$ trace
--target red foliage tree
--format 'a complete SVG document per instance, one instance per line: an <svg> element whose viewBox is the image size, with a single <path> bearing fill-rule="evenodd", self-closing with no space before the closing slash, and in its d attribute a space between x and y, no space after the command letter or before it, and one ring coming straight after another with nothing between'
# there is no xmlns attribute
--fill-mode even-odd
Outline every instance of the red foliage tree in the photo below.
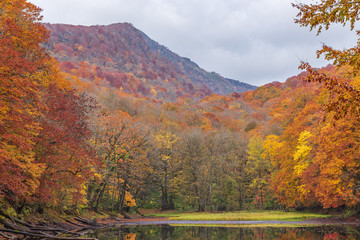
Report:
<svg viewBox="0 0 360 240"><path fill-rule="evenodd" d="M41 93L48 83L44 77L49 69L49 64L50 60L45 51L38 45L45 41L48 35L47 30L38 22L42 19L39 14L40 9L24 0L2 0L0 6L0 107L0 197L5 196L9 201L14 201L19 197L23 197L32 193L38 184L37 178L42 171L42 166L34 162L33 146L34 140L39 131L38 119L41 115L42 108Z"/></svg>
<svg viewBox="0 0 360 240"><path fill-rule="evenodd" d="M87 139L90 137L90 132L87 126L87 112L90 108L86 105L84 96L77 96L73 90L63 90L53 83L44 96L48 108L41 121L41 130L36 143L36 161L46 167L40 179L41 183L36 192L37 201L49 204L49 203L56 204L63 194L70 201L68 204L76 205L80 199L82 200L85 181L92 175L92 168L97 165L93 160L92 151Z"/></svg>

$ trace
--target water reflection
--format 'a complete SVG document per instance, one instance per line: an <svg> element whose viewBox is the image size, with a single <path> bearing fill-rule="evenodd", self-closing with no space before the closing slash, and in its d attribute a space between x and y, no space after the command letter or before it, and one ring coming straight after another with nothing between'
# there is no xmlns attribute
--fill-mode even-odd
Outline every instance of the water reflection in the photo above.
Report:
<svg viewBox="0 0 360 240"><path fill-rule="evenodd" d="M230 227L207 227L185 226L175 226L162 225L160 226L134 226L108 229L100 230L89 235L89 236L98 238L100 240L159 240L178 240L182 239L197 240L224 240L243 239L286 240L294 239L315 240L327 240L360 239L360 230L352 227L329 226L315 227L284 228L262 227L248 228L242 227L238 228Z"/></svg>

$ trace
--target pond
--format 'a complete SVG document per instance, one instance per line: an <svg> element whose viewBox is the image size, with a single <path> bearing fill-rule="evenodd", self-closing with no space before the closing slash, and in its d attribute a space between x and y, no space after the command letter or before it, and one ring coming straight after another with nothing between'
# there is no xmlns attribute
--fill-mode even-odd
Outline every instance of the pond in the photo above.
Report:
<svg viewBox="0 0 360 240"><path fill-rule="evenodd" d="M313 240L318 239L325 240L330 239L334 240L353 239L360 239L360 229L348 226L319 226L297 227L258 227L230 226L215 227L209 226L192 226L194 225L184 226L156 225L132 225L115 228L99 230L88 235L89 237L93 237L102 240L178 240L182 239L193 240L211 240L256 239L271 240L296 239Z"/></svg>

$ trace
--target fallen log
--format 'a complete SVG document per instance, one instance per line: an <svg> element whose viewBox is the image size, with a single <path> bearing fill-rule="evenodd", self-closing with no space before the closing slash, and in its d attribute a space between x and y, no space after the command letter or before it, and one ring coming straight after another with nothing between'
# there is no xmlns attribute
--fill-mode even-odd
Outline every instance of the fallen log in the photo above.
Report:
<svg viewBox="0 0 360 240"><path fill-rule="evenodd" d="M12 218L15 223L17 223L29 228L31 228L35 226L33 225L28 223L15 218Z"/></svg>
<svg viewBox="0 0 360 240"><path fill-rule="evenodd" d="M11 223L5 219L1 219L0 217L0 223L4 225L4 227L9 228L7 229L15 230L28 231L29 229L27 227L21 226L16 225Z"/></svg>
<svg viewBox="0 0 360 240"><path fill-rule="evenodd" d="M77 214L75 213L74 215L77 217L73 219L78 220L80 220L84 222L84 223L88 223L89 225L94 224L94 225L98 224L96 220L89 220L81 217Z"/></svg>
<svg viewBox="0 0 360 240"><path fill-rule="evenodd" d="M64 219L65 221L76 226L84 228L88 228L87 227L74 222L67 219Z"/></svg>
<svg viewBox="0 0 360 240"><path fill-rule="evenodd" d="M69 234L76 235L80 236L81 235L75 232L72 232L64 229L58 228L41 227L33 227L35 228L30 228L30 230L35 231L42 231L49 232L64 233Z"/></svg>
<svg viewBox="0 0 360 240"><path fill-rule="evenodd" d="M109 224L103 223L99 223L95 220L91 220L83 218L75 214L74 220L77 222L75 222L67 219L63 219L67 222L77 227L69 226L68 224L62 225L58 223L48 223L40 222L36 224L29 223L12 217L4 213L0 208L0 215L4 216L0 218L0 224L5 228L0 230L0 236L6 239L18 240L22 239L23 240L36 238L39 239L50 239L69 240L73 240L77 239L82 240L92 240L95 238L81 238L82 232L96 229L112 227L117 225L114 223ZM124 221L121 219L116 218L112 220ZM17 237L15 234L21 235ZM66 237L58 237L61 235ZM4 235L3 233L9 233Z"/></svg>
<svg viewBox="0 0 360 240"><path fill-rule="evenodd" d="M80 222L91 226L95 226L97 227L102 226L96 222L98 221L93 221L78 217L73 218L75 219L75 220Z"/></svg>
<svg viewBox="0 0 360 240"><path fill-rule="evenodd" d="M6 235L2 233L0 233L0 236L4 237L6 239L13 239L13 237L8 235Z"/></svg>

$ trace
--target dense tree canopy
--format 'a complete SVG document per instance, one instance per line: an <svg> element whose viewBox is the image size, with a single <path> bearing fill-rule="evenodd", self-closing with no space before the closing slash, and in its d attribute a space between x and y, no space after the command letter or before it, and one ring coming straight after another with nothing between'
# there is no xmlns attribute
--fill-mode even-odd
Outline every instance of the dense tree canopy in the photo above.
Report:
<svg viewBox="0 0 360 240"><path fill-rule="evenodd" d="M39 132L40 126L38 119L42 115L43 107L41 100L44 90L48 84L49 79L43 77L50 68L45 66L51 61L39 44L45 41L47 36L47 30L38 22L42 19L39 14L39 9L33 5L24 1L1 1L0 6L0 64L1 68L0 75L0 79L1 83L0 88L0 110L1 114L0 123L1 142L0 161L0 175L2 179L0 185L0 196L6 196L14 199L20 196L26 196L32 193L38 184L38 177L43 171L45 167L35 161L33 147L35 139Z"/></svg>
<svg viewBox="0 0 360 240"><path fill-rule="evenodd" d="M159 66L154 59L153 72L134 74L127 72L114 74L114 62L104 56L93 62L86 61L86 52L79 44L72 50L60 45L55 46L55 55L68 51L82 58L75 62L58 60L66 72L61 72L57 62L42 48L49 34L40 23L40 9L24 0L4 0L0 4L0 207L11 207L20 212L26 208L38 212L51 208L61 211L85 208L125 213L138 207L206 211L219 211L260 208L264 209L318 207L329 208L360 206L359 125L359 84L358 48L339 51L326 46L318 52L337 65L315 70L306 62L300 66L308 71L290 78L283 83L274 82L242 94L235 93L225 96L197 90L184 80L178 87L170 90L177 93L166 98L168 93L156 75L172 76L166 66ZM333 23L349 23L352 29L358 18L358 3L347 1L328 1L315 4L293 4L300 12L296 21L302 26L309 26L321 32ZM127 63L120 68L136 68L136 62L141 62L146 70L146 61L137 58L131 66ZM131 52L118 53L119 59L131 59ZM105 60L110 67L103 69L96 65ZM156 78L157 86L150 84ZM165 81L176 81L174 77ZM305 78L312 83L301 81Z"/></svg>
<svg viewBox="0 0 360 240"><path fill-rule="evenodd" d="M1 111L0 126L1 141L0 162L0 195L20 211L25 204L36 202L40 204L63 205L59 201L61 193L68 196L72 205L83 198L80 192L84 184L89 171L85 166L93 161L88 160L91 154L86 142L90 132L87 128L86 119L86 108L84 99L72 90L67 82L62 79L56 63L41 46L47 40L48 32L41 23L40 9L24 0L2 1L0 5L0 54L0 63L1 67L0 76L0 107Z"/></svg>

